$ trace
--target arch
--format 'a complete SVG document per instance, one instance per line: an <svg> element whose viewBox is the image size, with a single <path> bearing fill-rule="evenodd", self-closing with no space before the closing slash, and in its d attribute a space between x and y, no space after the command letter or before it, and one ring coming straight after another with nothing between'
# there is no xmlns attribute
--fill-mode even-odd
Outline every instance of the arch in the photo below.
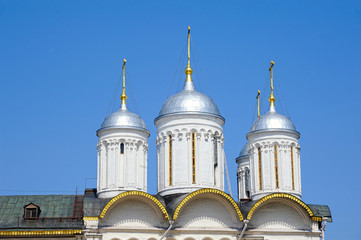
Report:
<svg viewBox="0 0 361 240"><path fill-rule="evenodd" d="M155 204L163 214L165 219L168 220L169 220L169 216L163 204L157 199L151 195L147 193L139 191L130 191L126 192L119 194L110 200L104 208L99 216L99 218L104 218L104 217L111 206L115 203L121 199L132 196L139 196L140 198L144 198L149 200Z"/></svg>
<svg viewBox="0 0 361 240"><path fill-rule="evenodd" d="M194 133L192 132L196 133L200 133L199 132L197 129L193 128L191 129L190 129L189 133Z"/></svg>
<svg viewBox="0 0 361 240"><path fill-rule="evenodd" d="M243 216L237 204L233 199L233 198L221 190L208 188L204 188L191 193L180 202L177 207L174 213L173 218L174 222L177 219L180 211L187 202L196 196L201 194L205 194L208 193L217 195L222 196L222 197L230 202L236 212L239 219L241 221L243 220Z"/></svg>
<svg viewBox="0 0 361 240"><path fill-rule="evenodd" d="M187 128L183 128L182 127L181 132L187 133L188 131L188 129Z"/></svg>
<svg viewBox="0 0 361 240"><path fill-rule="evenodd" d="M313 220L318 221L316 216L315 218L312 210L302 201L296 197L290 194L282 193L275 193L266 196L257 201L250 210L247 216L247 220L250 220L255 210L261 206L261 205L270 200L276 198L282 198L291 200L301 206L308 214Z"/></svg>

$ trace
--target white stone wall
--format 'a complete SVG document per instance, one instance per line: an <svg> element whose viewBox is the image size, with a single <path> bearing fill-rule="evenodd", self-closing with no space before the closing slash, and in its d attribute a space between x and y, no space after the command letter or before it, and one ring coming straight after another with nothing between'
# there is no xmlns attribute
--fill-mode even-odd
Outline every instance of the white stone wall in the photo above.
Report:
<svg viewBox="0 0 361 240"><path fill-rule="evenodd" d="M157 127L157 138L156 142L157 146L158 168L158 192L163 195L178 193L187 193L202 188L216 188L222 190L224 189L224 142L222 126L224 122L217 118L201 115L175 115L161 118L155 123ZM193 184L192 173L192 132L195 132L195 166L196 180ZM170 172L169 169L169 136L172 136L172 184L170 184L169 177ZM216 137L216 145L217 151L215 151L214 137Z"/></svg>
<svg viewBox="0 0 361 240"><path fill-rule="evenodd" d="M279 239L308 239L319 240L321 231L318 228L318 223L311 220L307 213L300 205L284 199L274 199L261 205L254 213L248 225L246 233L246 239L252 236L260 236L264 239L274 240Z"/></svg>
<svg viewBox="0 0 361 240"><path fill-rule="evenodd" d="M133 129L108 129L100 132L99 135L100 136L97 147L98 151L98 168L97 189L98 197L103 198L113 197L122 192L132 190L136 190L147 191L147 155L148 147L147 140L148 134L144 131ZM124 146L124 154L120 154L120 147L123 142Z"/></svg>
<svg viewBox="0 0 361 240"><path fill-rule="evenodd" d="M249 150L251 183L251 199L256 200L271 193L280 192L288 193L301 198L301 190L300 147L298 143L298 138L295 134L284 132L271 131L273 132L268 132L249 134L248 139L250 142ZM276 182L274 147L276 144L278 152L278 166L279 186L277 189ZM259 169L258 148L261 147L261 153L262 189L259 188ZM293 170L294 180L294 190L292 184L291 149L291 145L293 148L293 162L294 166Z"/></svg>
<svg viewBox="0 0 361 240"><path fill-rule="evenodd" d="M238 198L240 202L243 199L249 199L250 197L250 190L251 182L249 158L250 157L246 156L241 158L237 158L236 160L238 164L237 173L238 193Z"/></svg>
<svg viewBox="0 0 361 240"><path fill-rule="evenodd" d="M194 197L184 204L180 211L177 219L168 233L165 239L172 240L236 240L244 227L244 223L240 221L231 203L222 197L215 195L205 194ZM156 206L150 202L135 198L131 198L121 201L110 208L104 218L99 220L99 227L93 229L87 227L84 231L84 239L101 240L158 240L165 232L168 228L169 224ZM307 239L316 240L320 239L320 231L318 227L318 223L312 220L305 209L298 204L288 199L274 198L261 205L255 210L242 239L253 240L265 239L270 240L282 239L303 240Z"/></svg>

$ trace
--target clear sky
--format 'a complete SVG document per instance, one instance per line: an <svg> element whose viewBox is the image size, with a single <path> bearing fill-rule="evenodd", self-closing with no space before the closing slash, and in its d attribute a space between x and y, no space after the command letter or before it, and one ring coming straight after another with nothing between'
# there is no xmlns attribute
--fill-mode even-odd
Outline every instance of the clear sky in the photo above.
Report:
<svg viewBox="0 0 361 240"><path fill-rule="evenodd" d="M25 194L75 193L76 186L80 192L86 187L95 187L95 181L96 173L96 131L100 126L109 109L114 112L120 104L119 95L112 97L120 78L122 59L127 58L128 107L142 117L150 131L148 160L149 192L156 193L156 152L155 145L156 129L153 122L166 98L180 90L184 79L187 25L192 26L192 57L193 77L197 89L213 98L226 120L224 128L225 148L233 194L236 199L236 157L246 141L245 137L255 117L257 89L262 90L264 113L267 109L269 76L268 67L271 60L275 61L276 108L279 112L290 116L300 133L303 201L316 204L326 204L330 206L334 221L326 227L326 239L361 239L358 218L361 214L361 158L359 141L361 134L360 114L361 50L361 1L128 1L0 1L0 101L1 117L0 162L0 195Z"/></svg>

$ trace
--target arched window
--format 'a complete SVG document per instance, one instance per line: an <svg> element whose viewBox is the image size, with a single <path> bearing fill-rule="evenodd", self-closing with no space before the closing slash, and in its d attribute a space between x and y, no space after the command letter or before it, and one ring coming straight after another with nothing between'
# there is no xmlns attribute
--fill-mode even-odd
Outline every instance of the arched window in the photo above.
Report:
<svg viewBox="0 0 361 240"><path fill-rule="evenodd" d="M120 154L124 154L124 143L121 143L120 146Z"/></svg>
<svg viewBox="0 0 361 240"><path fill-rule="evenodd" d="M196 166L195 151L195 134L196 133L192 132L192 183L195 184L196 182L196 168L195 164Z"/></svg>
<svg viewBox="0 0 361 240"><path fill-rule="evenodd" d="M217 166L218 164L218 151L217 140L217 136L215 136L213 137L214 153L214 166Z"/></svg>
<svg viewBox="0 0 361 240"><path fill-rule="evenodd" d="M259 178L259 190L262 190L262 168L261 149L262 148L258 147L258 162Z"/></svg>
<svg viewBox="0 0 361 240"><path fill-rule="evenodd" d="M247 198L250 198L250 172L249 168L246 168L245 175L245 184L246 194Z"/></svg>
<svg viewBox="0 0 361 240"><path fill-rule="evenodd" d="M292 189L295 190L294 177L294 166L293 151L293 147L292 145L290 150L291 158L291 169L292 173L291 171L292 177Z"/></svg>
<svg viewBox="0 0 361 240"><path fill-rule="evenodd" d="M279 173L278 175L279 171L278 158L278 148L276 144L274 147L274 158L275 174L275 178L276 188L279 188Z"/></svg>
<svg viewBox="0 0 361 240"><path fill-rule="evenodd" d="M217 183L217 179L216 172L218 164L218 148L217 144L218 146L217 139L218 139L217 136L214 136L213 138L213 142L214 148L213 146L214 152L214 171L213 169L214 175L214 185L218 184Z"/></svg>
<svg viewBox="0 0 361 240"><path fill-rule="evenodd" d="M169 184L171 187L172 183L172 137L173 136L169 135Z"/></svg>

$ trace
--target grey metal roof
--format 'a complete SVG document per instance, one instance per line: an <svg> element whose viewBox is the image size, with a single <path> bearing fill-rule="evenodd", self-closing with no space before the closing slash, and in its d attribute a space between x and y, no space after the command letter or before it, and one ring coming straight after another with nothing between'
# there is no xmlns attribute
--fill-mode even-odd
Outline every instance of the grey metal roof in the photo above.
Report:
<svg viewBox="0 0 361 240"><path fill-rule="evenodd" d="M96 191L96 189L86 189L85 192L83 209L84 213L84 216L99 216L101 212L106 205L112 198L97 198Z"/></svg>
<svg viewBox="0 0 361 240"><path fill-rule="evenodd" d="M332 222L332 219L331 212L328 206L327 205L323 205L307 204L313 212L315 216L320 217L325 217L327 218L327 222Z"/></svg>
<svg viewBox="0 0 361 240"><path fill-rule="evenodd" d="M143 120L136 114L128 110L125 104L123 104L118 111L115 112L106 117L97 133L97 134L101 131L107 129L111 129L115 128L124 129L124 128L129 129L136 129L143 130L149 132L146 128L146 126Z"/></svg>
<svg viewBox="0 0 361 240"><path fill-rule="evenodd" d="M24 196L0 196L0 229L24 229L28 230L33 229L80 229L83 225L81 216L75 219L69 219L73 217L74 204L76 196L72 195L26 195ZM35 220L30 220L24 221L24 206L29 204L30 202L40 207L40 211L39 219Z"/></svg>
<svg viewBox="0 0 361 240"><path fill-rule="evenodd" d="M271 131L276 130L287 131L295 133L299 135L299 134L296 129L296 128L290 118L280 114L276 112L276 110L274 106L270 106L270 108L268 112L257 119L253 124L250 130L250 133L261 131Z"/></svg>
<svg viewBox="0 0 361 240"><path fill-rule="evenodd" d="M249 146L249 142L247 142L243 147L241 150L239 155L238 158L240 158L244 157L249 156L248 150Z"/></svg>
<svg viewBox="0 0 361 240"><path fill-rule="evenodd" d="M163 197L166 209L169 215L173 218L174 213L177 207L182 200L190 194L188 193L184 193L186 194L176 194L168 195Z"/></svg>
<svg viewBox="0 0 361 240"><path fill-rule="evenodd" d="M182 91L168 98L162 107L157 118L154 120L156 121L160 118L170 115L181 114L201 114L213 116L220 118L224 121L224 119L221 115L217 105L213 102L211 98L200 92L196 91L194 85L192 81L186 81L184 87Z"/></svg>

